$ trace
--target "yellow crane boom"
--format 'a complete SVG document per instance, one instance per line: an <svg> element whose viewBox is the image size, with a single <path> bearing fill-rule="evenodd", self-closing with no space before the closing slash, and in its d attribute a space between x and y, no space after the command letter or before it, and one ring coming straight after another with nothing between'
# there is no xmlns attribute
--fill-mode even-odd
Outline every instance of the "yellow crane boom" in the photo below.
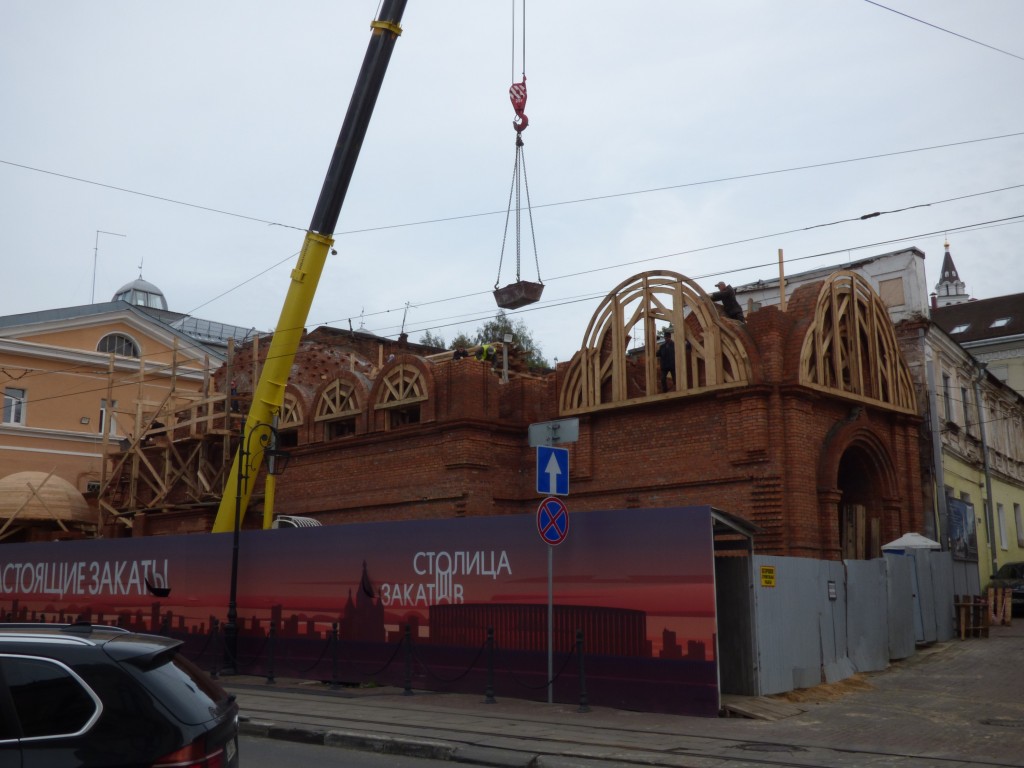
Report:
<svg viewBox="0 0 1024 768"><path fill-rule="evenodd" d="M401 33L400 22L407 0L385 0L377 17L371 24L372 34L311 223L295 266L290 275L290 284L245 423L213 527L213 532L230 532L240 526L248 505L252 482L242 483L241 478L255 479L264 455L262 451L248 451L248 442L258 428L269 424L281 408L288 379L320 277L333 243L333 233L395 42ZM240 464L244 455L246 463L244 470Z"/></svg>

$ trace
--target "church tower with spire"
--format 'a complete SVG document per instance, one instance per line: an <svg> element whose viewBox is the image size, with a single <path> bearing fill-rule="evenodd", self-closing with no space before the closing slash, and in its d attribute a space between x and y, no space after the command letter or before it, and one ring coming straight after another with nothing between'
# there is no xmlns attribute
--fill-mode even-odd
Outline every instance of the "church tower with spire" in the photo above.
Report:
<svg viewBox="0 0 1024 768"><path fill-rule="evenodd" d="M967 293L965 284L960 279L955 265L950 254L948 241L946 241L944 258L942 263L939 282L935 286L936 307L945 307L970 301L970 297Z"/></svg>

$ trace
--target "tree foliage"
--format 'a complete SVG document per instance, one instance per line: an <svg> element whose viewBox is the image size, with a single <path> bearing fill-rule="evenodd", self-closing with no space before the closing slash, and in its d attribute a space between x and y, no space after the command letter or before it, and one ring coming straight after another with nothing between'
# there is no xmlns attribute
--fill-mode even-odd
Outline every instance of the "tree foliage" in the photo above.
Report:
<svg viewBox="0 0 1024 768"><path fill-rule="evenodd" d="M493 319L486 322L477 329L474 338L474 344L503 341L506 334L511 334L513 338L513 343L523 351L527 364L531 367L550 368L549 364L543 356L541 348L534 338L532 333L524 321L510 319L503 310L499 310Z"/></svg>
<svg viewBox="0 0 1024 768"><path fill-rule="evenodd" d="M468 348L487 342L502 342L506 334L513 335L513 343L523 351L528 366L534 368L549 368L551 364L543 357L541 348L534 338L532 333L524 321L510 319L503 310L499 310L495 317L478 327L472 336L459 332L449 345L441 334L427 330L420 338L420 343L442 349L456 349L460 347Z"/></svg>
<svg viewBox="0 0 1024 768"><path fill-rule="evenodd" d="M443 336L439 334L435 334L428 330L421 336L419 343L425 345L434 347L440 349L447 349L448 347Z"/></svg>

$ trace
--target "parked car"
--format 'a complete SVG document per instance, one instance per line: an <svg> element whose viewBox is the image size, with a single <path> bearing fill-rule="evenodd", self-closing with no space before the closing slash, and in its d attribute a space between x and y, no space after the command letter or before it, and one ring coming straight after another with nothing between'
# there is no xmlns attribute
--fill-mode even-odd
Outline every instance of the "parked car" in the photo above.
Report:
<svg viewBox="0 0 1024 768"><path fill-rule="evenodd" d="M1024 616L1024 562L1003 563L998 569L993 578L990 586L994 588L1008 588L1012 590L1012 613L1013 617Z"/></svg>
<svg viewBox="0 0 1024 768"><path fill-rule="evenodd" d="M238 764L238 704L217 682L178 652L181 641L104 626L78 623L74 624L0 624L0 767L39 768L144 768L236 768Z"/></svg>

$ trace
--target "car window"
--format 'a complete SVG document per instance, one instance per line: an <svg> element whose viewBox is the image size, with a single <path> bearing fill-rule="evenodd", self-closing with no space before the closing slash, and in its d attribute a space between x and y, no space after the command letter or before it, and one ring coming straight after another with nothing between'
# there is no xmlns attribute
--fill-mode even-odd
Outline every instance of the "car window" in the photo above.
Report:
<svg viewBox="0 0 1024 768"><path fill-rule="evenodd" d="M4 677L20 723L23 738L65 736L77 735L88 729L99 715L99 705L80 679L68 668L58 662L31 657L7 656L0 659Z"/></svg>
<svg viewBox="0 0 1024 768"><path fill-rule="evenodd" d="M223 707L229 703L229 696L220 685L194 663L177 653L162 654L158 663L138 667L129 663L125 665L172 714L182 722L193 725L204 723L216 717Z"/></svg>

